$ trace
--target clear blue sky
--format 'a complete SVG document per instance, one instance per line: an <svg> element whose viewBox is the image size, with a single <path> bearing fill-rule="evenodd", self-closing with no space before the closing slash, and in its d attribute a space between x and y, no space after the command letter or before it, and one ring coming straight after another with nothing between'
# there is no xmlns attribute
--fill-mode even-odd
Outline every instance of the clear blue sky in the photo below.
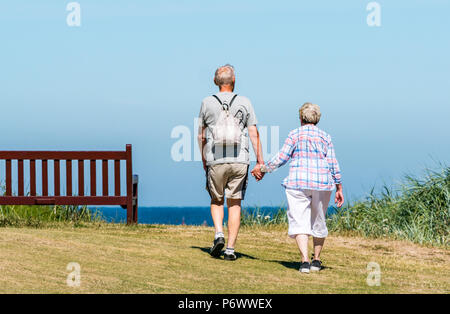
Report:
<svg viewBox="0 0 450 314"><path fill-rule="evenodd" d="M450 2L433 0L381 1L381 27L369 27L366 22L368 1L264 1L260 0L202 1L197 0L109 1L81 0L81 27L69 27L66 23L68 1L0 1L0 63L1 149L122 149L127 142L133 144L134 172L140 174L140 203L147 206L172 205L208 205L208 196L204 188L204 174L200 162L176 162L171 159L171 147L177 141L169 136L176 125L185 125L193 131L193 119L197 116L202 98L217 91L211 79L216 66L232 63L237 69L237 92L252 99L260 125L280 126L280 144L290 130L298 126L298 107L307 101L319 104L324 114L319 126L332 135L343 172L345 193L353 199L364 196L374 184L393 183L405 173L419 173L427 165L435 165L433 159L448 163L450 126ZM260 183L251 180L245 205L280 205L285 201L280 182L289 170L286 166Z"/></svg>

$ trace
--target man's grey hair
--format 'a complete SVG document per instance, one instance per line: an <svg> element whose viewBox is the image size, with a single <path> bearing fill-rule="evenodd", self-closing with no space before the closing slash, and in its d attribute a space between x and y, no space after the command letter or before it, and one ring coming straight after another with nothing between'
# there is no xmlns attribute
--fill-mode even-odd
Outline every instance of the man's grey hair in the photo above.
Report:
<svg viewBox="0 0 450 314"><path fill-rule="evenodd" d="M234 84L235 74L234 68L231 64L227 64L225 65L220 67L216 70L215 74L214 81L217 86L230 85Z"/></svg>
<svg viewBox="0 0 450 314"><path fill-rule="evenodd" d="M309 103L307 102L300 108L299 113L301 122L305 123L306 124L312 124L316 125L320 120L321 116L320 107L316 104Z"/></svg>

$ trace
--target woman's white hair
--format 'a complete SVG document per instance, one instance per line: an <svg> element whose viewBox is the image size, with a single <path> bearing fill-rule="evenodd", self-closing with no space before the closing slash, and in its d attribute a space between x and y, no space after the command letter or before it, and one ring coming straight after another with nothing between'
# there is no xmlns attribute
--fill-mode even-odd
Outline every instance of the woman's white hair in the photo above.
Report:
<svg viewBox="0 0 450 314"><path fill-rule="evenodd" d="M306 124L312 124L316 125L320 120L321 116L320 108L317 104L313 104L308 102L304 104L303 104L299 111L301 123L302 122Z"/></svg>
<svg viewBox="0 0 450 314"><path fill-rule="evenodd" d="M227 64L225 65L220 67L216 70L215 74L214 81L217 86L230 85L234 84L235 77L235 73L234 68L231 64Z"/></svg>

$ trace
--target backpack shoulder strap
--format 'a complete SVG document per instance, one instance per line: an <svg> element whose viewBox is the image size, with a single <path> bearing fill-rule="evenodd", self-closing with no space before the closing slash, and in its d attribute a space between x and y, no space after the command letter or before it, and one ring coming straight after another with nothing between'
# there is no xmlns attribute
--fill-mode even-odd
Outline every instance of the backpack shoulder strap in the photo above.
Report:
<svg viewBox="0 0 450 314"><path fill-rule="evenodd" d="M219 105L223 105L222 101L220 100L218 96L214 95L212 95L215 99L216 97L216 100L221 104Z"/></svg>
<svg viewBox="0 0 450 314"><path fill-rule="evenodd" d="M229 105L229 107L230 109L234 101L238 95L236 94L235 94L232 99Z"/></svg>
<svg viewBox="0 0 450 314"><path fill-rule="evenodd" d="M232 107L231 106L238 95L236 94L235 94L229 104L223 103L217 95L212 95L220 104L223 108L224 107L226 106L226 110L227 110Z"/></svg>

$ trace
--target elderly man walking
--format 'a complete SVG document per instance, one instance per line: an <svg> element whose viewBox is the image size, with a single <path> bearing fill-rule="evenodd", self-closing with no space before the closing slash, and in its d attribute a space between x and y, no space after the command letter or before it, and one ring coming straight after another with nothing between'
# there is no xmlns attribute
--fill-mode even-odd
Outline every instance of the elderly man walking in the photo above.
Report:
<svg viewBox="0 0 450 314"><path fill-rule="evenodd" d="M241 203L244 197L248 181L249 155L249 136L257 159L257 165L264 164L259 134L256 126L257 122L253 107L249 99L234 93L235 81L235 71L231 65L226 65L217 69L215 73L214 82L219 88L219 93L205 98L202 103L199 118L199 145L207 181L206 186L211 198L211 213L215 228L215 238L209 253L214 257L219 257L225 244L223 228L224 208L224 199L226 198L228 210L228 243L224 255L224 260L236 260L234 249L240 225ZM259 173L256 179L260 180L264 174Z"/></svg>

